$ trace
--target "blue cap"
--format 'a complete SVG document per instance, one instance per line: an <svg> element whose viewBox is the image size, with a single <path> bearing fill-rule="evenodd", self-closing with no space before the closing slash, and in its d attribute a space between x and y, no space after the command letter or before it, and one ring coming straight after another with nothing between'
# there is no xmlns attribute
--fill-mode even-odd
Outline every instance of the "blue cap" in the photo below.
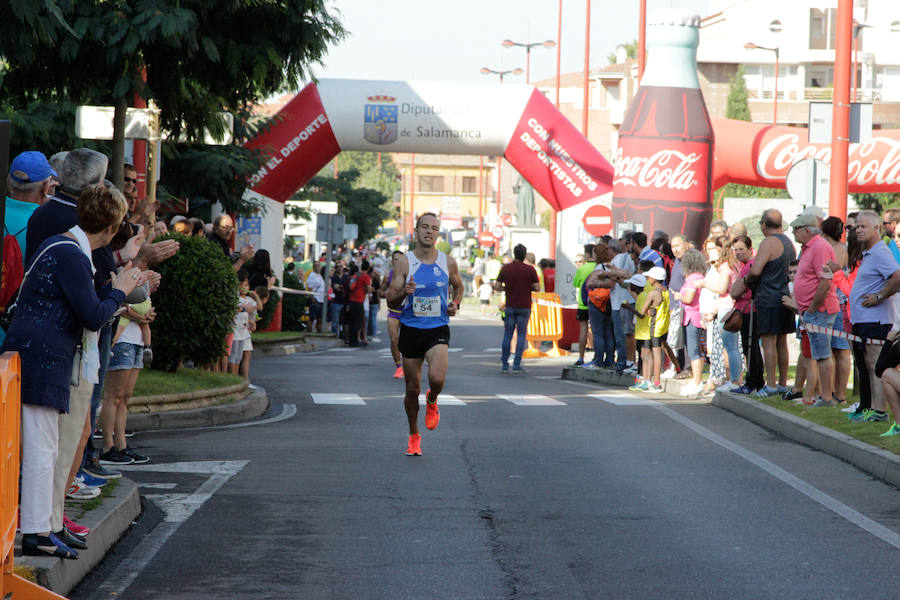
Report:
<svg viewBox="0 0 900 600"><path fill-rule="evenodd" d="M10 166L10 170L9 174L11 178L19 183L32 183L44 181L51 176L57 176L57 173L53 170L44 154L38 151L27 151L20 154L14 158Z"/></svg>

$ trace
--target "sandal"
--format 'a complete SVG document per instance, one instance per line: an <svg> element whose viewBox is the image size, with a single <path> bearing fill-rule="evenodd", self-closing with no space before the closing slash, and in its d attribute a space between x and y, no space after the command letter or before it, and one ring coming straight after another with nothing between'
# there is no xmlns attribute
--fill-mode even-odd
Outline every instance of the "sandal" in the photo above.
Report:
<svg viewBox="0 0 900 600"><path fill-rule="evenodd" d="M53 556L66 559L78 559L78 553L61 542L53 533L47 536L41 536L37 534L26 534L22 536L22 554L29 556Z"/></svg>

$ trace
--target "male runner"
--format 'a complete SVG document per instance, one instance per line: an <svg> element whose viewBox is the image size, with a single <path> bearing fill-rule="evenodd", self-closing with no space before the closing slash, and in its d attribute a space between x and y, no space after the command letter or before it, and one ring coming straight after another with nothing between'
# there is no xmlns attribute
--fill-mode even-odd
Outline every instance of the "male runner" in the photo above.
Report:
<svg viewBox="0 0 900 600"><path fill-rule="evenodd" d="M390 347L391 353L396 369L393 375L394 378L403 378L403 372L401 355L399 349L399 341L400 317L401 309L395 309L388 306L387 324L390 341ZM387 291L393 280L397 263L404 255L403 251L395 250L392 255L391 264L392 268L388 276L386 284L382 287L379 293L381 297L387 298Z"/></svg>
<svg viewBox="0 0 900 600"><path fill-rule="evenodd" d="M450 334L449 318L457 313L464 291L464 286L455 259L437 250L435 245L439 238L440 219L434 213L425 213L417 220L415 229L416 247L398 260L395 266L393 279L387 293L388 308L401 309L399 343L406 386L404 403L409 425L409 439L406 455L421 456L421 439L417 422L422 364L428 360L428 376L430 388L426 393L426 427L431 430L437 427L440 419L437 398L443 388L447 369ZM452 301L448 301L449 291L452 287Z"/></svg>

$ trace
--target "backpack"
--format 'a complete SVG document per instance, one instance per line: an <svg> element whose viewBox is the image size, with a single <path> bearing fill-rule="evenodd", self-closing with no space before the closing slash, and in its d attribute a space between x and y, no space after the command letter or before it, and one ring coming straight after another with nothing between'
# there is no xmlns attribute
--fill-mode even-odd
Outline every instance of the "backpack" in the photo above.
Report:
<svg viewBox="0 0 900 600"><path fill-rule="evenodd" d="M611 289L606 288L595 288L588 291L589 302L602 311L606 311L609 305Z"/></svg>
<svg viewBox="0 0 900 600"><path fill-rule="evenodd" d="M3 241L3 259L0 274L0 307L6 307L21 285L24 276L23 259L22 251L16 236L25 230L25 226L15 234L11 234L4 228L7 232Z"/></svg>

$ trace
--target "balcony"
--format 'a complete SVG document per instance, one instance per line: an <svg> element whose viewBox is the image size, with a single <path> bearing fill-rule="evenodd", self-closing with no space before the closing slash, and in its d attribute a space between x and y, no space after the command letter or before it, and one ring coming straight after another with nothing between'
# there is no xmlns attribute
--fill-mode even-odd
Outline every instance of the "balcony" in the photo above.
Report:
<svg viewBox="0 0 900 600"><path fill-rule="evenodd" d="M779 102L804 101L831 101L833 97L833 88L809 87L802 90L779 90ZM882 91L878 89L858 88L856 96L856 101L861 102L883 102ZM757 90L748 89L748 99L751 101L766 101L771 102L773 97L773 90L763 90L761 93Z"/></svg>

